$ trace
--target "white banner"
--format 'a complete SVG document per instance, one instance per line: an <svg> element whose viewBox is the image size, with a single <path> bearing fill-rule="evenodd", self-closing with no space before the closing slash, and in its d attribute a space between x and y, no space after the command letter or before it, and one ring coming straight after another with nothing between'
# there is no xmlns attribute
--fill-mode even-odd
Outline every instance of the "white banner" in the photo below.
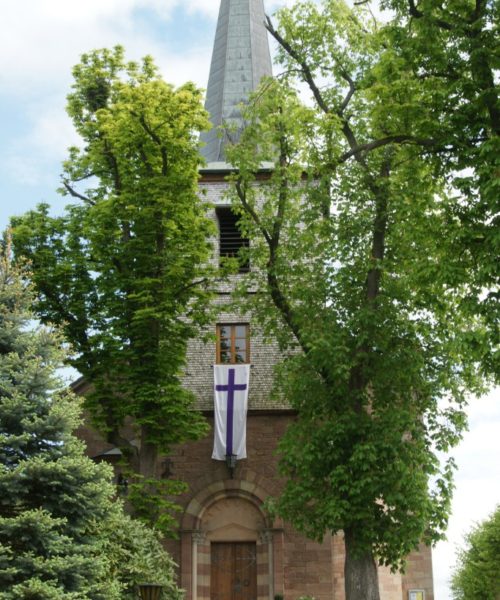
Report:
<svg viewBox="0 0 500 600"><path fill-rule="evenodd" d="M242 365L214 365L214 446L212 458L218 460L225 460L227 455L234 455L239 459L246 459L246 421L248 402L250 364Z"/></svg>

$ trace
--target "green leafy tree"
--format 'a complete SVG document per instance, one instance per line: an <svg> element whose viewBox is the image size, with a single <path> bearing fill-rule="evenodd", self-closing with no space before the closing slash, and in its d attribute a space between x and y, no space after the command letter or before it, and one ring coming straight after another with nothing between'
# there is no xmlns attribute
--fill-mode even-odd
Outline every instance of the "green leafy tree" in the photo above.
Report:
<svg viewBox="0 0 500 600"><path fill-rule="evenodd" d="M399 82L410 88L415 131L433 141L433 150L441 171L446 175L451 191L457 198L449 213L449 225L443 236L449 247L448 254L455 257L448 279L452 286L464 285L470 288L462 307L473 315L479 313L485 317L488 328L482 344L483 368L499 377L498 284L498 258L500 254L499 216L500 180L500 121L499 82L496 76L500 63L498 40L499 4L493 0L463 1L456 0L416 2L412 0L390 0L381 4L395 11L395 17L382 29L389 48L384 55L383 78L379 87L382 108L394 83Z"/></svg>
<svg viewBox="0 0 500 600"><path fill-rule="evenodd" d="M240 295L270 335L278 338L287 356L278 373L277 388L298 412L298 418L280 442L281 472L286 478L285 489L273 508L307 535L320 540L328 532L344 531L346 552L345 575L347 600L379 600L376 562L403 569L405 556L423 540L430 545L444 536L451 501L453 460L440 464L436 451L447 452L457 443L466 424L464 409L467 391L481 391L483 381L477 369L483 357L486 324L483 315L464 310L469 289L452 278L457 264L442 236L456 225L449 218L457 203L436 157L439 147L424 127L424 117L419 117L410 70L390 80L386 75L393 57L385 35L362 6L352 9L339 0L325 0L321 6L306 1L279 13L277 28L269 21L267 26L279 44L279 59L285 70L280 82L267 82L250 104L242 140L227 156L238 172L233 177L233 198L243 232L252 239L250 252L254 268ZM299 81L306 82L312 95L312 107L304 107L293 88ZM275 170L257 185L256 174L263 161L275 161ZM421 103L428 99L422 92L417 100Z"/></svg>
<svg viewBox="0 0 500 600"><path fill-rule="evenodd" d="M101 544L102 551L108 558L110 566L110 576L119 580L122 590L120 600L137 600L137 583L155 583L163 586L161 600L184 600L184 592L176 586L175 564L170 556L164 549L162 545L161 533L152 529L139 520L126 515L121 509L108 513L107 519L99 524L99 535L103 540Z"/></svg>
<svg viewBox="0 0 500 600"><path fill-rule="evenodd" d="M497 508L491 517L476 527L466 537L466 547L458 553L458 560L451 584L453 600L497 600L500 595L500 572L499 568L500 546L500 507Z"/></svg>
<svg viewBox="0 0 500 600"><path fill-rule="evenodd" d="M42 321L58 323L75 352L70 362L92 385L85 401L96 425L121 451L136 475L136 483L159 501L166 491L177 491L180 485L156 480L157 453L167 453L171 444L198 437L207 431L203 417L192 409L193 396L181 384L187 343L206 319L208 300L208 260L211 250L207 239L212 228L197 190L199 158L197 135L208 125L199 90L189 83L176 89L162 80L149 57L140 65L124 62L122 47L106 50L86 54L75 68L73 90L68 99L68 111L83 142L82 148L72 148L64 168L62 192L75 200L61 217L51 217L46 204L12 222L15 255L27 257L32 264L33 278L39 299L38 312ZM141 449L132 443L121 427L131 417Z"/></svg>
<svg viewBox="0 0 500 600"><path fill-rule="evenodd" d="M0 256L0 599L5 600L85 600L115 600L134 597L135 583L153 578L166 585L170 598L181 598L174 582L172 561L162 549L156 535L143 524L134 522L124 514L122 505L114 501L115 489L111 482L112 475L108 467L95 464L84 455L83 445L72 433L80 422L79 401L71 395L55 373L62 363L61 339L49 328L35 327L32 310L33 294L21 271L11 265L8 255L2 252Z"/></svg>

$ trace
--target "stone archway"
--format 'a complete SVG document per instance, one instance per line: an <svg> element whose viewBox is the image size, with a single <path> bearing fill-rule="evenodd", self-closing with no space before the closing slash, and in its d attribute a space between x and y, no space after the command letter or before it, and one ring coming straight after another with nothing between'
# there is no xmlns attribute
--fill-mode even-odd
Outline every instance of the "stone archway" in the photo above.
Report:
<svg viewBox="0 0 500 600"><path fill-rule="evenodd" d="M209 541L257 541L259 533L267 528L266 520L261 510L259 510L255 503L250 501L247 497L230 495L217 499L200 515L200 527Z"/></svg>
<svg viewBox="0 0 500 600"><path fill-rule="evenodd" d="M243 544L254 548L256 564L256 600L272 600L276 591L282 588L282 581L276 582L275 563L275 555L277 551L281 554L282 538L280 530L273 528L273 524L263 510L262 505L266 495L264 490L253 484L250 492L248 482L232 480L228 482L218 482L209 486L197 494L188 505L183 519L181 585L187 592L187 600L211 600L212 556L216 548L225 543L237 546Z"/></svg>

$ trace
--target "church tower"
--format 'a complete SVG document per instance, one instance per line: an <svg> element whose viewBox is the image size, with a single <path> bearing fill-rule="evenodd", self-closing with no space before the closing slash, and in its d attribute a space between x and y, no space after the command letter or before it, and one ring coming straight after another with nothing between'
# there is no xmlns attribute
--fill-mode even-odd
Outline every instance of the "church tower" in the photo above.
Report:
<svg viewBox="0 0 500 600"><path fill-rule="evenodd" d="M242 275L234 275L231 280L220 288L217 300L218 316L212 327L216 343L193 340L189 346L185 385L196 394L199 408L213 426L213 433L204 440L180 446L170 460L173 476L187 481L190 491L180 500L184 507L178 542L169 543L168 548L180 566L180 585L187 591L186 600L295 600L308 595L316 600L344 600L344 544L341 536L326 536L322 544L302 538L288 523L271 519L265 509L266 500L280 493L282 483L277 474L276 445L287 426L295 417L290 407L271 395L273 367L280 359L278 344L264 341L258 327L248 316L232 312L229 302L233 286ZM238 248L252 242L242 238L227 199L227 176L232 169L225 159L225 145L237 137L243 126L239 106L259 84L263 76L273 76L263 0L221 0L205 105L210 115L213 128L202 136L202 153L207 163L201 170L200 190L215 207L212 216L219 233L216 245L216 258L238 255ZM217 388L223 389L223 399L229 407L229 382L226 374L237 369L247 366L249 375L245 458L235 462L231 451L214 459L219 426L217 419ZM379 570L381 600L433 600L432 565L430 550L423 547L409 557L407 575L392 574L386 569ZM214 372L226 367L224 385L214 385ZM263 165L259 175L264 180L273 165ZM252 268L250 264L240 264L241 274Z"/></svg>
<svg viewBox="0 0 500 600"><path fill-rule="evenodd" d="M209 329L215 341L196 339L189 342L185 384L197 397L197 408L205 415L213 431L204 439L177 446L158 468L158 476L184 480L189 486L187 493L175 499L182 509L177 540L169 540L164 544L179 566L179 584L186 592L185 600L297 600L303 595L318 600L344 600L344 544L341 536L326 536L322 543L313 542L301 536L287 523L271 518L265 509L265 501L280 494L283 483L277 475L276 445L295 414L283 401L271 395L274 365L281 359L277 343L265 342L256 324L246 315L233 312L229 302L234 284L251 268L250 264L240 263L240 272L219 287L216 300L218 317ZM272 76L272 71L263 0L221 0L206 99L213 128L202 136L202 152L207 164L200 171L200 190L214 207L211 216L218 230L214 260L237 255L239 248L252 242L241 236L226 196L228 185L226 179L232 168L225 160L225 148L243 126L239 106L258 85L263 76ZM406 575L392 574L386 569L380 569L381 600L433 600L432 565L430 550L423 547L409 557ZM227 402L227 417L236 420L237 404L244 401L248 408L246 416L246 450L238 461L237 439L221 439L224 447L218 455L214 443L219 427L215 408L218 388ZM104 457L119 453L118 449L109 449L87 428L82 437L87 440L89 455ZM266 178L273 165L263 165L258 177ZM220 372L228 378L214 385L214 373ZM246 381L237 379L240 370L250 375Z"/></svg>

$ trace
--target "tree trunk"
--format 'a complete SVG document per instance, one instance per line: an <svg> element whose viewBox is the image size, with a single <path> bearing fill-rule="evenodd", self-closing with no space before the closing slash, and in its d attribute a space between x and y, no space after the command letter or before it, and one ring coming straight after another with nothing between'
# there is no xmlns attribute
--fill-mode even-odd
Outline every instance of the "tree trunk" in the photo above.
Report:
<svg viewBox="0 0 500 600"><path fill-rule="evenodd" d="M148 441L148 434L149 432L147 426L141 426L141 447L139 453L139 471L140 475L147 479L152 479L156 478L156 468L158 456L157 448L155 444Z"/></svg>
<svg viewBox="0 0 500 600"><path fill-rule="evenodd" d="M345 531L345 553L346 551L344 572L345 578L345 590L346 600L380 600L378 580L378 572L375 560L371 552L365 552L360 555L355 553L355 534L351 531Z"/></svg>

